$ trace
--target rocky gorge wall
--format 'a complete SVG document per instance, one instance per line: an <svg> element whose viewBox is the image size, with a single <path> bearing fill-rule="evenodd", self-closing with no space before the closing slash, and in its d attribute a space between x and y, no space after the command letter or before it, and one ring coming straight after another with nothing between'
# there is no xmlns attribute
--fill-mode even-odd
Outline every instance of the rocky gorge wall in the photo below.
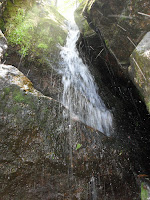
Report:
<svg viewBox="0 0 150 200"><path fill-rule="evenodd" d="M79 122L75 118L71 118L69 112L59 101L59 96L62 91L61 78L57 73L57 67L61 66L60 51L59 45L64 45L67 35L67 31L63 17L51 6L36 1L8 0L4 7L0 20L0 27L3 33L0 34L1 59L0 70L0 199L4 200L17 199L25 200L72 199L91 199L108 200L113 197L114 199L127 200L140 199L141 182L143 188L146 188L146 183L142 176L136 174L135 171L141 173L148 172L143 168L147 163L147 157L149 150L149 146L145 145L149 137L145 137L142 144L140 139L147 131L135 117L134 119L130 112L123 107L121 102L116 98L115 94L110 93L106 86L103 89L102 93L110 99L106 106L110 108L114 106L119 115L119 141L116 134L108 138L98 131ZM85 22L85 27L87 31L85 35L91 48L86 50L87 55L92 55L91 62L96 64L105 63L106 58L102 61L95 59L100 57L102 52L101 43L100 32L96 33L93 25L88 26L88 22L82 17ZM98 79L101 77L98 72L94 78ZM122 118L125 112L127 111L127 117ZM127 119L126 126L121 123ZM84 30L81 22L80 30ZM64 117L67 112L69 117ZM111 58L109 53L107 59Z"/></svg>
<svg viewBox="0 0 150 200"><path fill-rule="evenodd" d="M148 33L150 29L149 21L150 17L149 13L150 3L148 0L138 1L136 0L131 2L127 0L121 1L115 1L91 0L83 1L78 8L75 13L76 24L77 23L84 38L84 41L87 41L88 51L90 58L95 65L102 71L103 70L102 66L100 69L100 63L107 63L105 68L110 68L105 70L105 72L108 70L112 77L115 74L119 79L120 83L127 79L132 81L139 91L142 99L145 103L149 112L150 110L149 104L150 98L149 100L150 95L148 87L149 83L149 76L150 72L149 67L150 63L148 39L146 41L145 37L149 38L148 37ZM137 47L139 43L143 43L142 48ZM128 80L125 84L127 85Z"/></svg>
<svg viewBox="0 0 150 200"><path fill-rule="evenodd" d="M130 156L130 149L123 150L114 138L108 138L101 133L73 119L64 118L64 112L69 112L59 102L49 97L45 96L34 88L32 82L22 73L16 68L10 65L0 64L0 196L2 200L15 199L31 200L54 199L91 199L95 190L91 184L96 188L96 194L94 194L99 196L98 200L103 200L107 194L108 200L112 193L110 186L110 182L113 186L113 193L114 198L123 199L129 199L138 198L139 194L139 187L140 183L137 182L129 162ZM101 184L101 187L96 186ZM121 190L124 186L124 191ZM99 182L98 176L101 181Z"/></svg>

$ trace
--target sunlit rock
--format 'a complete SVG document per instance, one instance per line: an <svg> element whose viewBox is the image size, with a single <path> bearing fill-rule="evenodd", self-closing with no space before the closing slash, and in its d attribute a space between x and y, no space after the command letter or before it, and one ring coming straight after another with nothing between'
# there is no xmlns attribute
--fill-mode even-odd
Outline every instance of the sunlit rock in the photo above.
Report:
<svg viewBox="0 0 150 200"><path fill-rule="evenodd" d="M134 1L122 0L113 0L109 1L101 0L92 0L90 1L84 1L84 7L82 3L78 9L82 15L86 19L88 23L97 33L101 32L101 36L110 52L115 56L119 64L124 65L129 65L129 57L135 47L140 41L143 36L144 32L149 30L149 21L150 17L149 12L150 3L149 0ZM86 34L86 28L82 31ZM83 21L81 19L80 23Z"/></svg>
<svg viewBox="0 0 150 200"><path fill-rule="evenodd" d="M131 78L133 82L140 92L141 95L143 100L144 100L148 110L150 113L150 32L148 32L143 38L131 55L130 60L131 65L129 68L129 73Z"/></svg>
<svg viewBox="0 0 150 200"><path fill-rule="evenodd" d="M0 29L0 63L2 58L3 58L3 54L6 52L7 48L7 41L5 37L1 31Z"/></svg>
<svg viewBox="0 0 150 200"><path fill-rule="evenodd" d="M105 81L110 88L115 90L115 92L117 87L119 94L121 90L121 95L123 100L127 99L128 102L131 97L131 101L133 101L131 96L128 91L128 88L135 88L130 90L135 91L135 98L137 102L139 101L137 96L138 90L132 85L131 78L128 73L128 68L130 65L130 56L139 43L143 37L149 30L149 23L150 17L149 13L150 1L148 0L135 1L122 0L124 1L116 0L118 1L93 0L87 1L85 0L79 7L76 12L75 16L76 22L79 27L82 27L81 32L82 36L78 43L78 47L82 56L98 70L99 70L102 75L103 80ZM93 36L85 37L88 29L84 28L86 19L87 24L96 32ZM78 20L80 15L85 19L80 21ZM145 52L145 56L149 56L149 51ZM147 76L147 86L148 82L149 71L146 76ZM149 90L146 85L145 92ZM146 96L150 95L148 91ZM140 85L136 88L140 89ZM148 104L148 96L146 101ZM139 97L143 100L144 98ZM126 97L129 95L130 97ZM135 107L139 107L138 105Z"/></svg>
<svg viewBox="0 0 150 200"><path fill-rule="evenodd" d="M50 96L58 100L61 89L61 80L60 76L56 72L57 68L61 65L61 61L59 53L60 51L60 46L63 46L65 44L67 33L67 29L65 25L65 18L52 6L46 1L39 1L38 3L34 0L31 1L25 0L23 4L20 0L15 0L14 3L12 1L8 1L7 5L3 13L0 21L3 32L8 41L8 50L6 55L4 59L5 62L19 68L33 83L35 88L39 90L46 95Z"/></svg>
<svg viewBox="0 0 150 200"><path fill-rule="evenodd" d="M85 37L89 37L95 35L96 35L95 31L91 28L87 21L86 16L83 15L86 4L86 3L84 0L76 10L75 9L74 16L75 20L78 27L80 31L84 36Z"/></svg>

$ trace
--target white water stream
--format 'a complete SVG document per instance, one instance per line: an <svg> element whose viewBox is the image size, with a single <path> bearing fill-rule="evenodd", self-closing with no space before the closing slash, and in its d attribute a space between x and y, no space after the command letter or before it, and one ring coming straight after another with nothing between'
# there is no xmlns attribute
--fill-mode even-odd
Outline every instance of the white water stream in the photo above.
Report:
<svg viewBox="0 0 150 200"><path fill-rule="evenodd" d="M69 24L69 31L66 44L61 50L61 56L64 62L62 69L59 70L62 75L62 82L64 86L62 101L63 105L70 110L71 115L75 118L92 127L104 133L109 136L111 132L112 128L112 115L110 111L106 107L97 92L97 87L91 74L89 70L88 71L88 66L84 64L82 60L79 56L78 51L76 48L76 43L79 36L79 32L78 27L74 24Z"/></svg>

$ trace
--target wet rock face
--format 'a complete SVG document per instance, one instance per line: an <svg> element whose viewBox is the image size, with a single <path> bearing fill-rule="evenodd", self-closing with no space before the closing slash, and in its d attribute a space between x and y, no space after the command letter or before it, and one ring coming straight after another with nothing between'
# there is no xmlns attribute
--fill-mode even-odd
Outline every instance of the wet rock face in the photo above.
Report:
<svg viewBox="0 0 150 200"><path fill-rule="evenodd" d="M105 195L109 197L113 195L120 200L125 199L131 199L138 196L137 190L137 186L129 161L129 155L127 151L122 152L122 149L115 147L113 138L107 138L100 133L76 121L72 118L68 119L63 117L67 110L61 106L58 102L50 98L43 96L41 93L34 89L32 84L27 77L26 77L13 66L4 65L0 65L0 155L0 195L2 200L23 198L24 200L56 199L72 198L77 199L89 199L96 195L100 197L99 199L104 199ZM109 184L113 184L114 193L113 194ZM126 193L122 192L122 184L126 189Z"/></svg>
<svg viewBox="0 0 150 200"><path fill-rule="evenodd" d="M135 47L140 41L143 36L149 29L149 16L146 16L146 14L149 15L149 11L150 3L148 0L137 1L135 0L131 2L127 0L119 1L112 1L97 0L93 1L89 1L87 2L82 15L86 16L89 23L92 23L95 29L99 29L106 44L108 48L117 58L119 63L124 64L129 64L129 57Z"/></svg>
<svg viewBox="0 0 150 200"><path fill-rule="evenodd" d="M149 88L150 82L150 43L150 32L148 32L143 38L131 55L130 57L130 61L131 65L128 70L131 78L136 87L138 88L140 92L142 97L143 97L148 110L150 113L150 86Z"/></svg>
<svg viewBox="0 0 150 200"><path fill-rule="evenodd" d="M61 45L63 46L65 43L67 32L65 24L65 18L59 14L57 10L44 1L39 3L34 0L31 1L25 0L23 4L22 1L18 0L12 1L9 0L0 20L0 26L8 42L8 49L7 54L4 58L5 63L16 66L21 71L33 82L35 88L42 92L44 94L52 97L58 99L61 92L62 91L61 78L56 72L61 63L60 55L59 54Z"/></svg>
<svg viewBox="0 0 150 200"><path fill-rule="evenodd" d="M145 102L149 112L148 104L149 100L148 101L149 91L147 88L149 73L148 67L143 67L143 63L147 63L147 58L141 62L137 62L147 80L147 82L142 75L140 79L141 83L136 83L139 81L134 80L136 77L135 73L139 74L138 73L137 68L134 66L128 69L129 66L134 64L132 58L135 54L136 50L134 50L148 31L150 27L149 22L149 11L150 3L148 0L134 1L122 0L124 1L110 1L96 0L94 1L84 1L79 7L76 11L76 16L82 15L84 18L84 20L79 23L78 17L76 17L76 22L80 28L82 26L81 34L81 38L78 45L81 53L83 52L85 58L87 54L91 63L99 70L102 75L103 81L120 96L119 91L117 93L116 88L121 89L121 93L124 94L122 99L127 101L131 98L128 90L133 90L135 94L132 94L136 100L134 100L138 102L138 92L140 92L142 101ZM87 21L89 25L95 32L92 37L90 36L86 36L85 20ZM136 87L135 89L132 83L133 82ZM132 53L131 59L129 58ZM139 88L145 88L144 90ZM142 83L142 86L139 85Z"/></svg>

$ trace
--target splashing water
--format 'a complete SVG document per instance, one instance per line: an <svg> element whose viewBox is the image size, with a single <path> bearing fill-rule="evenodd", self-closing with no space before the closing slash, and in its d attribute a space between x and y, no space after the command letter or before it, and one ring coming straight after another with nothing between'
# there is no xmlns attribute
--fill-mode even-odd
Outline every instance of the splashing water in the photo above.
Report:
<svg viewBox="0 0 150 200"><path fill-rule="evenodd" d="M59 70L62 75L62 82L64 86L63 96L62 97L62 101L63 105L69 109L72 116L73 116L84 123L104 133L109 136L111 132L112 126L112 114L107 109L102 100L99 96L97 92L97 87L94 82L94 80L88 69L88 66L85 65L80 57L76 48L76 42L79 37L79 30L75 24L69 24L69 31L66 44L61 50L61 56L64 62L62 69Z"/></svg>

